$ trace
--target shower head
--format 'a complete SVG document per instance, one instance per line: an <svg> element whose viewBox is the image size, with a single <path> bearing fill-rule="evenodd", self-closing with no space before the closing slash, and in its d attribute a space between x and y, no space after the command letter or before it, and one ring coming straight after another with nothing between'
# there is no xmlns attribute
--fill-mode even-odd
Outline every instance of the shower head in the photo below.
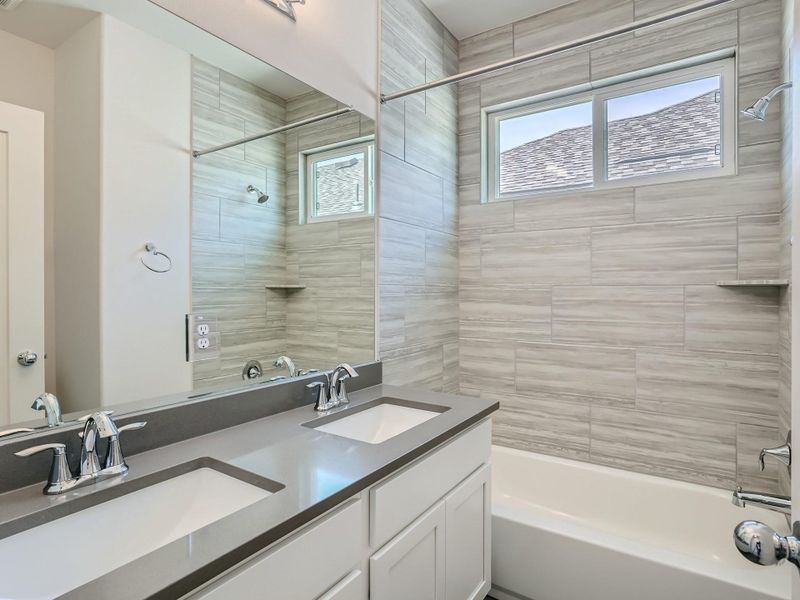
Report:
<svg viewBox="0 0 800 600"><path fill-rule="evenodd" d="M269 196L257 188L251 185L247 186L247 192L251 194L255 194L257 196L257 200L259 204L264 204L269 201Z"/></svg>
<svg viewBox="0 0 800 600"><path fill-rule="evenodd" d="M766 116L766 112L773 98L783 91L792 87L792 82L787 82L781 84L773 89L766 95L760 98L747 108L741 111L743 114L753 119L764 122Z"/></svg>

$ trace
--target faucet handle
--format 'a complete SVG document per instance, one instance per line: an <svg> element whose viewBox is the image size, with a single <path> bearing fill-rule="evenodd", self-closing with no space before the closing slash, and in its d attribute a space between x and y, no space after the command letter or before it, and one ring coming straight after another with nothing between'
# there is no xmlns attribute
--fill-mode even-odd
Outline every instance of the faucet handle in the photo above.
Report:
<svg viewBox="0 0 800 600"><path fill-rule="evenodd" d="M329 410L331 406L328 396L328 387L325 382L320 381L316 381L306 385L306 389L315 396L315 411L322 412Z"/></svg>
<svg viewBox="0 0 800 600"><path fill-rule="evenodd" d="M128 472L128 466L125 461L121 448L119 437L125 431L139 430L145 427L148 422L137 422L118 427L116 435L112 435L109 440L106 456L104 463L104 470L108 472L123 473Z"/></svg>
<svg viewBox="0 0 800 600"><path fill-rule="evenodd" d="M47 483L44 489L44 493L48 495L57 495L62 493L68 489L74 481L74 477L69 466L66 455L66 446L62 443L51 443L32 447L16 452L15 455L19 457L27 457L50 450L54 452L53 458Z"/></svg>
<svg viewBox="0 0 800 600"><path fill-rule="evenodd" d="M772 448L763 448L759 454L759 464L761 472L765 470L765 457L770 456L783 463L786 467L790 467L792 462L791 441L791 432L790 430L787 436L786 443L780 446Z"/></svg>

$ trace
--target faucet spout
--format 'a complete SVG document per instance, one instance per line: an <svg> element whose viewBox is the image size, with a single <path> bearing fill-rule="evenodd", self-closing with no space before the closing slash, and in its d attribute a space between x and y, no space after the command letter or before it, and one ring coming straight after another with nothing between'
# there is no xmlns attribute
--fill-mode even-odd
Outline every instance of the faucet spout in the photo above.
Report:
<svg viewBox="0 0 800 600"><path fill-rule="evenodd" d="M97 477L102 470L96 447L98 438L109 438L113 436L118 436L119 432L111 417L111 413L107 412L96 412L85 417L85 423L82 435L82 442L80 468L80 477Z"/></svg>
<svg viewBox="0 0 800 600"><path fill-rule="evenodd" d="M63 424L60 406L58 399L55 395L48 393L44 393L35 399L31 407L33 410L44 411L46 418L48 427L54 427Z"/></svg>
<svg viewBox="0 0 800 600"><path fill-rule="evenodd" d="M294 361L289 357L284 355L279 357L274 361L273 366L277 368L281 368L286 367L288 371L290 377L295 378L298 374L298 370Z"/></svg>
<svg viewBox="0 0 800 600"><path fill-rule="evenodd" d="M785 514L791 514L791 498L786 496L774 495L760 492L744 491L740 487L733 492L732 499L733 504L743 508L749 505L756 506Z"/></svg>

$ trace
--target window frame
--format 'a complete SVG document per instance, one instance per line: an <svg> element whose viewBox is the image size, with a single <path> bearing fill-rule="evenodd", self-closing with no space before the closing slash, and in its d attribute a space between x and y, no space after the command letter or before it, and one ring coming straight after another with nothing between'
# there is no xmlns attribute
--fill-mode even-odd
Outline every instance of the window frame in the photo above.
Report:
<svg viewBox="0 0 800 600"><path fill-rule="evenodd" d="M481 202L486 203L504 201L549 194L568 193L575 190L598 191L729 176L737 174L736 64L734 56L696 62L690 66L664 66L658 71L651 69L591 83L581 89L580 87L482 109L481 145L483 180L487 182L481 189ZM714 76L720 76L720 167L701 168L609 180L607 172L608 136L607 102L616 98ZM592 120L593 182L589 184L553 187L503 194L499 192L500 155L499 148L499 125L504 120L571 106L587 102L592 102Z"/></svg>
<svg viewBox="0 0 800 600"><path fill-rule="evenodd" d="M301 184L299 187L302 193L300 201L302 223L318 223L371 217L374 213L374 185L375 145L374 136L369 136L313 149L301 151L299 155ZM363 152L366 159L364 175L365 195L364 210L360 211L321 216L315 216L312 204L315 196L315 179L314 163L334 157Z"/></svg>

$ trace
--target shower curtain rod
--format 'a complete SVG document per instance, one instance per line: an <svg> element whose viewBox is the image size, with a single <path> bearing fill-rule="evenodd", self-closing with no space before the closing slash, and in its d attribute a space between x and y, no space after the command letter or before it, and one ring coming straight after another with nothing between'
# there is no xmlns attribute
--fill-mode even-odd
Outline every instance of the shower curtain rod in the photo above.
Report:
<svg viewBox="0 0 800 600"><path fill-rule="evenodd" d="M733 0L704 0L689 5L650 17L643 18L636 22L610 29L600 33L577 39L567 43L561 44L477 68L389 94L381 94L381 104L397 99L461 81L542 58L597 42L609 39L628 33L714 8L735 1Z"/></svg>
<svg viewBox="0 0 800 600"><path fill-rule="evenodd" d="M194 158L213 153L250 142L281 133L300 127L345 114L355 111L353 106L348 106L343 108L285 125L268 131L250 136L234 141L199 151L193 151L192 154Z"/></svg>

